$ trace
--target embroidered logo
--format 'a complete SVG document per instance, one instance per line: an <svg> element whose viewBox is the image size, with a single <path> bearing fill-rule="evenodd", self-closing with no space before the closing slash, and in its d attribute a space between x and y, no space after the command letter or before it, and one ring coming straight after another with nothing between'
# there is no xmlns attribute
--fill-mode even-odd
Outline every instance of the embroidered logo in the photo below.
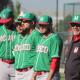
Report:
<svg viewBox="0 0 80 80"><path fill-rule="evenodd" d="M77 53L79 49L80 48L76 47L75 46L74 53Z"/></svg>
<svg viewBox="0 0 80 80"><path fill-rule="evenodd" d="M39 52L48 53L48 47L43 45L38 45L37 48L37 50L35 51Z"/></svg>
<svg viewBox="0 0 80 80"><path fill-rule="evenodd" d="M31 49L31 44L20 44L22 45L16 44L18 45L15 45L14 51L21 51L26 50L30 51Z"/></svg>

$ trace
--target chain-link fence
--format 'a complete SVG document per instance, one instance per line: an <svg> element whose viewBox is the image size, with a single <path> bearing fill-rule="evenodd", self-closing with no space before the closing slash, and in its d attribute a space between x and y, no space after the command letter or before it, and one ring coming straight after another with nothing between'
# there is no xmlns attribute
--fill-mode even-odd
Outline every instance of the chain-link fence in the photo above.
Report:
<svg viewBox="0 0 80 80"><path fill-rule="evenodd" d="M64 28L65 31L69 29L69 27L68 22L71 21L72 16L76 15L80 15L80 3L66 3L68 4L64 4L64 10L63 14L64 18L64 26L63 24Z"/></svg>

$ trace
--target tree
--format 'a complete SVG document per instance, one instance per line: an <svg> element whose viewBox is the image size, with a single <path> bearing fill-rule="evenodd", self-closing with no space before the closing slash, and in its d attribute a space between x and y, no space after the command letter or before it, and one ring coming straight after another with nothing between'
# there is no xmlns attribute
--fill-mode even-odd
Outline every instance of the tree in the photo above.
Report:
<svg viewBox="0 0 80 80"><path fill-rule="evenodd" d="M14 12L15 10L15 17L16 17L20 14L21 6L21 2L20 4L19 0L16 0L16 6Z"/></svg>

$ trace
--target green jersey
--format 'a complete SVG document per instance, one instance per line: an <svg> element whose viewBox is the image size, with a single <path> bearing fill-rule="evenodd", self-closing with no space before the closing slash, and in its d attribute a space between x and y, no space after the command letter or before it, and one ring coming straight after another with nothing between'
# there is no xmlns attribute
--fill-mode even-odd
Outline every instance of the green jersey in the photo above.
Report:
<svg viewBox="0 0 80 80"><path fill-rule="evenodd" d="M46 38L44 35L41 40L37 46L36 53L37 51L37 53L34 66L34 71L49 71L50 69L51 59L53 58L57 58L61 56L62 46L63 44L61 39L57 34L53 33L51 34Z"/></svg>
<svg viewBox="0 0 80 80"><path fill-rule="evenodd" d="M13 31L9 31L11 30L6 29L4 25L3 25L1 26L0 27L0 58L5 59L14 59L12 52L12 48L13 44L12 44L14 39L16 35L17 34Z"/></svg>
<svg viewBox="0 0 80 80"><path fill-rule="evenodd" d="M21 69L29 67L32 67L33 65L36 54L35 50L36 48L37 43L38 44L40 37L40 33L37 31L35 30L34 29L30 35L25 35L27 36L23 37L20 35L17 36L15 40L15 44L13 52L15 59L15 68L17 69Z"/></svg>

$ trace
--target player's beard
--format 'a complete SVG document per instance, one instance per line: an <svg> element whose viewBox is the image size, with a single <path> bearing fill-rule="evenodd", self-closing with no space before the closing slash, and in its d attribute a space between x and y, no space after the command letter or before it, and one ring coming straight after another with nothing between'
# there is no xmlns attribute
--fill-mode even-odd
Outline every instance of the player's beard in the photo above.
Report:
<svg viewBox="0 0 80 80"><path fill-rule="evenodd" d="M73 35L79 35L80 33L80 28L76 29L73 29Z"/></svg>
<svg viewBox="0 0 80 80"><path fill-rule="evenodd" d="M20 33L25 36L25 35L30 33L30 28L27 28Z"/></svg>

